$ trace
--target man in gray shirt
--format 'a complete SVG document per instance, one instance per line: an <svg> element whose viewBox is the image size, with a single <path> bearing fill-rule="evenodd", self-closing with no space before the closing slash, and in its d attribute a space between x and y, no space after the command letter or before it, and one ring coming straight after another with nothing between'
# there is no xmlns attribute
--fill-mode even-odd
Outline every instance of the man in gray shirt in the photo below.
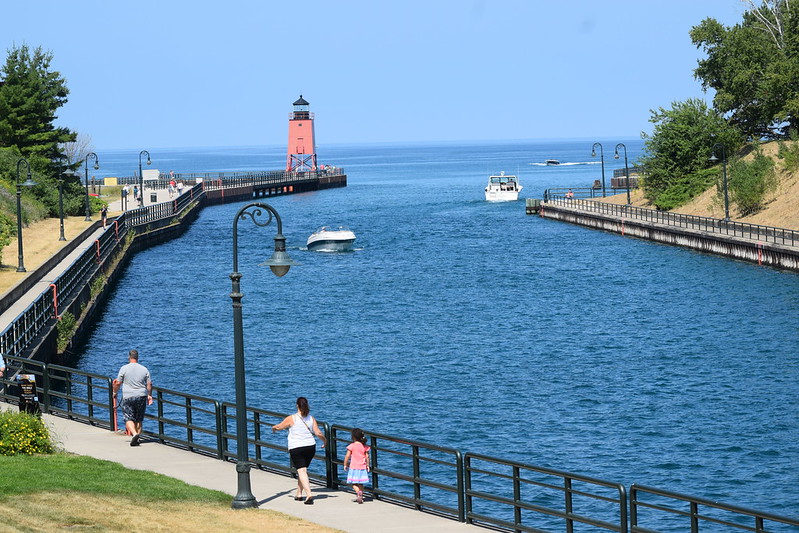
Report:
<svg viewBox="0 0 799 533"><path fill-rule="evenodd" d="M115 395L122 386L122 400L121 405L127 431L134 436L129 445L138 446L142 431L142 427L146 406L152 404L152 382L148 369L142 365L138 363L139 355L137 350L133 349L129 351L129 363L120 368L118 376L113 382L113 391Z"/></svg>

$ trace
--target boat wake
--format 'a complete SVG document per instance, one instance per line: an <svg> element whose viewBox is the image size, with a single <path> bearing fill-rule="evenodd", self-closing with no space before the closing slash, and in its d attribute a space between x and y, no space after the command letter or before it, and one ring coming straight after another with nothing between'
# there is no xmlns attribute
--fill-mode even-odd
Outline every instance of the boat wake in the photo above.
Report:
<svg viewBox="0 0 799 533"><path fill-rule="evenodd" d="M538 166L561 167L566 166L585 165L589 165L600 164L602 161L588 161L586 162L560 162L559 164L555 165L544 163L536 163L538 162L529 163L529 165L534 166Z"/></svg>

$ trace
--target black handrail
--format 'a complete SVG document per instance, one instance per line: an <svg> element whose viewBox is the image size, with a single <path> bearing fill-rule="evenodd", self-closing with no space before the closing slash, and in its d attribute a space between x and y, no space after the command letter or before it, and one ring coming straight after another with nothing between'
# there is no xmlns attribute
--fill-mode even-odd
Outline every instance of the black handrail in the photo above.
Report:
<svg viewBox="0 0 799 533"><path fill-rule="evenodd" d="M558 524L570 532L577 523L608 531L627 532L640 533L654 531L638 525L643 519L658 520L652 527L660 528L669 517L691 520L691 532L698 532L699 523L731 525L741 530L763 532L769 522L799 527L799 520L635 484L630 488L629 507L625 489L621 484L581 475L472 453L366 430L371 446L372 481L371 492L377 498L493 529L513 531L540 531L542 526ZM236 442L236 435L227 430L228 420L235 418L235 405L177 391L154 387L155 415L151 408L146 416L158 429L153 432L147 424L149 435L163 443L229 461L236 459L236 451L228 444ZM38 395L44 411L112 430L117 426L111 379L107 376L14 356L6 356L7 364L15 371L36 376ZM295 474L289 463L283 436L270 438L272 427L287 415L247 406L249 459L258 468L287 475ZM336 489L346 482L338 477L338 466L343 463L338 444L349 441L351 428L319 422L330 445L312 466L311 479ZM5 376L0 381L0 399L18 404L18 391L14 381ZM661 502L643 502L642 495L654 495L670 501L686 502L692 507L689 513ZM727 519L713 514L713 510L731 513ZM529 519L534 512L538 516L534 526ZM511 509L513 518L509 519L503 509ZM746 526L745 520L754 521L755 526ZM700 513L700 505L712 510ZM675 531L687 531L684 524ZM644 517L641 509L651 512Z"/></svg>
<svg viewBox="0 0 799 533"><path fill-rule="evenodd" d="M726 532L732 529L756 532L776 531L775 526L781 524L799 527L799 520L737 506L730 505L710 500L636 484L630 486L630 511L631 533L641 533L653 531L640 525L646 518L657 518L660 524L665 516L673 518L674 530L695 533L718 530L717 525L723 525ZM689 509L674 507L679 503L687 503ZM656 498L655 502L641 501L646 496ZM653 511L648 513L641 512L646 510ZM700 529L703 525L706 529Z"/></svg>
<svg viewBox="0 0 799 533"><path fill-rule="evenodd" d="M553 469L534 466L477 454L465 453L465 473L466 521L472 524L511 528L520 531L539 531L530 524L529 516L534 513L539 521L547 521L558 530L573 531L576 524L585 524L598 528L623 533L627 533L627 501L625 488L621 484ZM475 511L484 502L491 502L512 510L514 521L505 520ZM512 497L498 495L512 493Z"/></svg>
<svg viewBox="0 0 799 533"><path fill-rule="evenodd" d="M665 225L690 229L789 246L799 246L799 231L781 228L694 215L689 215L627 205L612 204L604 202L570 199L555 195L547 190L545 194L546 202L555 205L584 211L657 223Z"/></svg>
<svg viewBox="0 0 799 533"><path fill-rule="evenodd" d="M418 510L429 510L464 522L463 457L459 450L374 432L367 432L372 468L370 473L372 493L376 499L386 499L413 505ZM346 484L346 480L339 479L339 465L343 465L343 455L339 455L339 443L351 443L350 436L353 428L333 424L331 428L331 473L333 486L337 488ZM432 476L446 474L446 479L456 479L455 484L435 480ZM396 470L404 466L410 474Z"/></svg>

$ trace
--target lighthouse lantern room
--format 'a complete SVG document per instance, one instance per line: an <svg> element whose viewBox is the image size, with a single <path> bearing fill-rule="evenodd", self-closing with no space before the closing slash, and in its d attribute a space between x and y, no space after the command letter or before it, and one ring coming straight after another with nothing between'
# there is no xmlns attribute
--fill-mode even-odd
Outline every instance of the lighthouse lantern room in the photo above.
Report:
<svg viewBox="0 0 799 533"><path fill-rule="evenodd" d="M294 172L316 171L317 167L317 160L315 150L314 116L309 110L309 103L300 95L299 99L293 103L293 112L289 114L287 161L286 172Z"/></svg>

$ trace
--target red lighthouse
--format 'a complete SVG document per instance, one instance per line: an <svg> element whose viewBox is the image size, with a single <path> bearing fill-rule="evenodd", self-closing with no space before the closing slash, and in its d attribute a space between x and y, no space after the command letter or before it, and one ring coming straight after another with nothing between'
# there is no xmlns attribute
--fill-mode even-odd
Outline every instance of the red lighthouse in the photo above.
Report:
<svg viewBox="0 0 799 533"><path fill-rule="evenodd" d="M315 150L314 117L309 110L309 103L300 95L299 99L293 103L294 110L289 116L287 159L286 171L291 172L315 171L317 167L317 160Z"/></svg>

